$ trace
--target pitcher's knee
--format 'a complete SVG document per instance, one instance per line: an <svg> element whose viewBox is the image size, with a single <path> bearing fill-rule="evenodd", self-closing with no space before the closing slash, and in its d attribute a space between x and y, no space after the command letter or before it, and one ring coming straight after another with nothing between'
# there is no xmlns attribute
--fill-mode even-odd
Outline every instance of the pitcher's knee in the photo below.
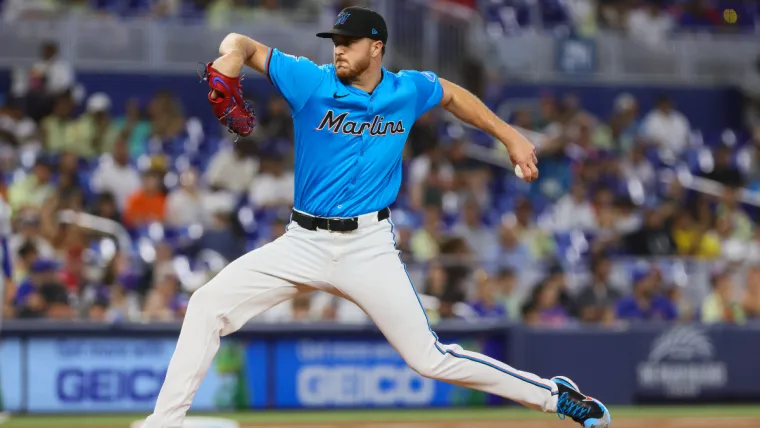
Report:
<svg viewBox="0 0 760 428"><path fill-rule="evenodd" d="M441 371L440 369L442 360L442 356L439 354L435 355L431 355L424 357L420 356L407 358L405 359L410 368L421 376L428 378L436 379L440 378Z"/></svg>
<svg viewBox="0 0 760 428"><path fill-rule="evenodd" d="M212 284L206 284L193 293L189 300L185 316L185 320L191 319L214 325L218 325L220 330L223 325L222 319L225 311L223 304L224 300L208 285Z"/></svg>

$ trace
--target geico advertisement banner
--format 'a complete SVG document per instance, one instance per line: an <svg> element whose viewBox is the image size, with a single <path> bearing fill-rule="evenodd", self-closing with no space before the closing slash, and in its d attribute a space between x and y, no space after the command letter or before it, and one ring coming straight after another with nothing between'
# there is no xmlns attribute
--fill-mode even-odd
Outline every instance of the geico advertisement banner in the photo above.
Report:
<svg viewBox="0 0 760 428"><path fill-rule="evenodd" d="M412 407L484 404L484 394L422 377L408 367L396 351L385 341L321 340L286 340L276 342L275 357L273 362L276 379L275 405L283 408L302 407L318 408L331 407Z"/></svg>
<svg viewBox="0 0 760 428"><path fill-rule="evenodd" d="M175 339L33 339L28 342L28 411L35 412L128 411L151 411L159 392L176 343ZM193 410L233 409L244 407L248 404L242 375L243 347L233 342L225 342L219 356L206 376L193 403Z"/></svg>
<svg viewBox="0 0 760 428"><path fill-rule="evenodd" d="M21 373L22 368L21 363L21 346L18 339L2 339L0 342L0 412L5 411L15 412L21 410L21 400L22 382Z"/></svg>

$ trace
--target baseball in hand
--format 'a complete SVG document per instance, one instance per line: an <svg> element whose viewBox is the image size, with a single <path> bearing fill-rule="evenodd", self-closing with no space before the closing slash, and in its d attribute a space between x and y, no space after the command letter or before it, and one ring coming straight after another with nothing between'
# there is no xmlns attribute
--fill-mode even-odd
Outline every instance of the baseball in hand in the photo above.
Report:
<svg viewBox="0 0 760 428"><path fill-rule="evenodd" d="M520 166L518 164L514 169L515 174L518 178L523 179L524 177L523 173Z"/></svg>

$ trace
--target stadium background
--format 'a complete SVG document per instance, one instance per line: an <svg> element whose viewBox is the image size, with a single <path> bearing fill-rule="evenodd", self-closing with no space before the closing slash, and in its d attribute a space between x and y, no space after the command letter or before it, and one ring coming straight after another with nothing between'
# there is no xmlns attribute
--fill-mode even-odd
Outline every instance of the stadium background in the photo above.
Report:
<svg viewBox="0 0 760 428"><path fill-rule="evenodd" d="M283 234L292 200L292 132L287 108L267 80L249 70L244 91L255 103L259 124L253 137L236 142L213 120L195 72L199 63L214 60L222 37L232 30L318 62L330 61L331 45L312 36L348 4L366 4L383 13L391 31L385 67L431 69L479 94L500 115L526 132L539 148L541 180L528 186L516 179L500 145L435 109L412 128L405 157L405 181L393 212L400 250L440 337L546 376L564 373L612 406L617 426L759 426L760 374L754 366L760 345L760 230L757 226L760 197L760 5L750 0L402 0L346 1L318 0L0 0L0 227L8 245L0 251L14 268L4 287L0 349L0 407L14 414L7 426L124 426L150 411L171 354L188 296L230 260ZM226 341L192 407L250 424L459 425L563 426L555 417L528 413L502 400L420 378L408 369L355 306L317 293L272 309ZM312 414L303 409L340 409Z"/></svg>

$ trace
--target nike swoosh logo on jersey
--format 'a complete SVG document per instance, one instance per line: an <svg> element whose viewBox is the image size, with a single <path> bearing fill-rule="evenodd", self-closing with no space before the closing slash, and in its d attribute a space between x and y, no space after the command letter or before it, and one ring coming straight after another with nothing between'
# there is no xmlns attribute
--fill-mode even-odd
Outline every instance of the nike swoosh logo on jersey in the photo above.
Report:
<svg viewBox="0 0 760 428"><path fill-rule="evenodd" d="M350 94L339 95L336 93L334 93L333 98L336 99L340 99L348 96Z"/></svg>

